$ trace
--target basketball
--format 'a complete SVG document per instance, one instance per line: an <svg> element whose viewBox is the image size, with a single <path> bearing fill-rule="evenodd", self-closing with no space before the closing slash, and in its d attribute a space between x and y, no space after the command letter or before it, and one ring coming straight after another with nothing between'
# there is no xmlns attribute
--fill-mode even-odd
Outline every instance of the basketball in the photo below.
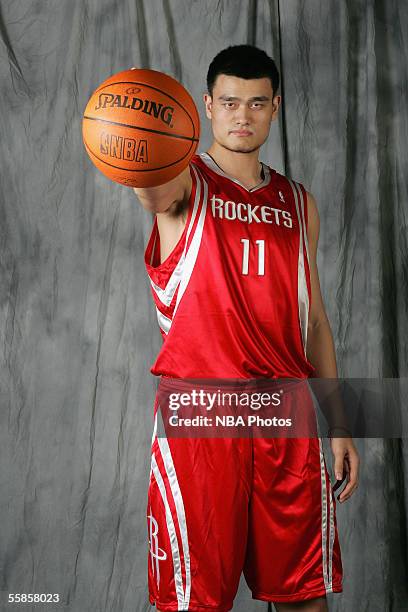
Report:
<svg viewBox="0 0 408 612"><path fill-rule="evenodd" d="M198 145L200 128L198 111L192 98L185 88L175 79L159 71L144 69L133 69L117 73L103 82L92 95L84 111L82 129L83 141L87 152L94 165L111 180L130 187L152 187L168 182L184 170L193 156Z"/></svg>

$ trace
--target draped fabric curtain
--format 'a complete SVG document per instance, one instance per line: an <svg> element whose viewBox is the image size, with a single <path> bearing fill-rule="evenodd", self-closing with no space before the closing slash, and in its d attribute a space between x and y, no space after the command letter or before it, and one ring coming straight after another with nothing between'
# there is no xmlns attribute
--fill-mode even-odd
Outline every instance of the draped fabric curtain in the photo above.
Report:
<svg viewBox="0 0 408 612"><path fill-rule="evenodd" d="M69 611L149 611L146 586L147 542L145 514L155 380L148 371L161 344L142 256L152 224L152 216L143 210L130 189L110 182L91 165L81 141L81 115L92 90L109 75L132 66L155 68L179 78L196 100L202 119L201 151L209 145L212 135L201 104L208 64L217 52L230 44L253 43L273 55L282 72L282 111L262 152L262 160L304 184L317 198L321 221L318 261L322 289L335 340L340 376L361 378L406 377L408 366L407 150L408 132L408 4L403 0L75 0L51 1L0 0L0 426L0 609L17 609L6 603L7 593L56 593ZM344 594L329 597L331 611L408 611L407 507L408 503L408 443L403 439L356 440L362 460L360 488L349 502L336 508L344 563ZM253 601L243 580L233 609L242 612L268 611L268 603ZM52 609L52 604L26 605L26 609Z"/></svg>

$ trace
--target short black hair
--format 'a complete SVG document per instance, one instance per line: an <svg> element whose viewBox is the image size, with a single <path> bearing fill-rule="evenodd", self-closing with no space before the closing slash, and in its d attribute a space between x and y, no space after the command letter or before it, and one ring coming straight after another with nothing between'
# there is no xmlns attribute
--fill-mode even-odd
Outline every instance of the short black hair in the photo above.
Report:
<svg viewBox="0 0 408 612"><path fill-rule="evenodd" d="M223 74L248 79L261 78L266 77L271 80L273 95L276 95L279 85L280 78L278 69L273 59L268 56L266 52L252 45L241 45L230 46L219 52L212 61L209 67L207 75L207 86L209 94L212 96L214 84L218 75Z"/></svg>

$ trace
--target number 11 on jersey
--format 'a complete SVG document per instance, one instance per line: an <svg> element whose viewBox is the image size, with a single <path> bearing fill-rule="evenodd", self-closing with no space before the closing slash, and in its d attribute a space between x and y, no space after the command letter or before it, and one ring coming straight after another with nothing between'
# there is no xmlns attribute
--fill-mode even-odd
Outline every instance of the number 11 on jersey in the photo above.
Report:
<svg viewBox="0 0 408 612"><path fill-rule="evenodd" d="M256 242L258 253L258 268L257 275L265 275L265 240L256 240ZM250 243L249 239L242 238L240 243L243 243L242 271L243 276L249 274L249 261Z"/></svg>

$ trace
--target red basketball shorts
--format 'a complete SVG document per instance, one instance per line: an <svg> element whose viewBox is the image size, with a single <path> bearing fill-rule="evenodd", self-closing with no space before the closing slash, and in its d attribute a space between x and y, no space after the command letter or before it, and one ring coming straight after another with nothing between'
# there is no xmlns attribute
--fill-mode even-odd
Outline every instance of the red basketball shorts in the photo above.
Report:
<svg viewBox="0 0 408 612"><path fill-rule="evenodd" d="M335 502L319 438L275 438L181 439L154 437L152 445L152 457L147 510L147 519L149 546L148 563L149 599L161 611L175 611L180 610L225 612L231 610L242 571L254 599L276 602L300 601L323 596L328 592L342 592L342 564L336 524Z"/></svg>

